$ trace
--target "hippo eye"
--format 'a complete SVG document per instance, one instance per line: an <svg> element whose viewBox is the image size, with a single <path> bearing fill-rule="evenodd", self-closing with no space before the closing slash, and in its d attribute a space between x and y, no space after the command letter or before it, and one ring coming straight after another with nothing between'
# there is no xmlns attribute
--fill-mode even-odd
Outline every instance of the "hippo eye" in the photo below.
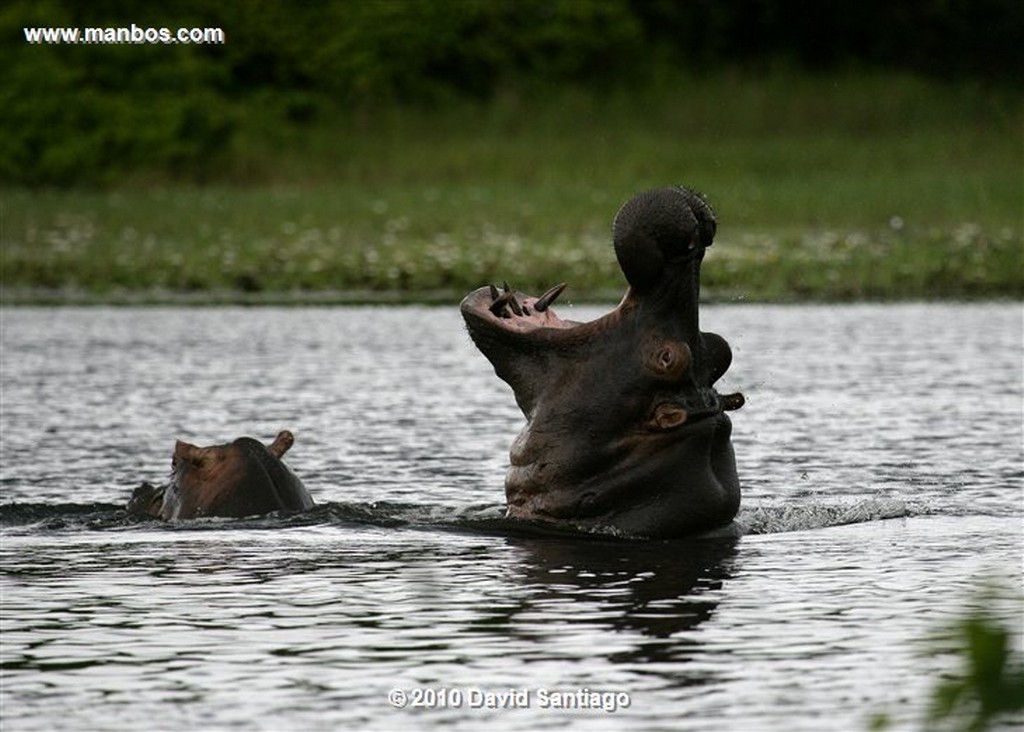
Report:
<svg viewBox="0 0 1024 732"><path fill-rule="evenodd" d="M645 360L648 368L659 376L671 379L679 379L689 366L690 360L690 353L689 348L686 344L673 341L667 341L658 345L650 352Z"/></svg>

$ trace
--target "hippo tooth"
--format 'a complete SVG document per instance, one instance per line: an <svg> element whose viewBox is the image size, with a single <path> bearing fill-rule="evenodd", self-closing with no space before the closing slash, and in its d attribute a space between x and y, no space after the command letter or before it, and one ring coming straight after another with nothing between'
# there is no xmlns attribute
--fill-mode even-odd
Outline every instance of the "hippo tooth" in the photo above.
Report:
<svg viewBox="0 0 1024 732"><path fill-rule="evenodd" d="M535 301L534 308L536 312L545 312L550 306L559 296L566 287L566 283L563 282L551 288Z"/></svg>
<svg viewBox="0 0 1024 732"><path fill-rule="evenodd" d="M522 307L513 293L509 293L510 297L509 301L509 305L514 313L518 316L523 316L524 312Z"/></svg>
<svg viewBox="0 0 1024 732"><path fill-rule="evenodd" d="M498 296L490 306L489 309L493 314L499 317L509 317L506 311L506 307L509 303L510 295L509 293L505 293Z"/></svg>
<svg viewBox="0 0 1024 732"><path fill-rule="evenodd" d="M503 280L503 289L506 294L510 294L512 290L507 280Z"/></svg>
<svg viewBox="0 0 1024 732"><path fill-rule="evenodd" d="M488 284L489 290L492 300L497 300L500 294L498 288L493 284Z"/></svg>

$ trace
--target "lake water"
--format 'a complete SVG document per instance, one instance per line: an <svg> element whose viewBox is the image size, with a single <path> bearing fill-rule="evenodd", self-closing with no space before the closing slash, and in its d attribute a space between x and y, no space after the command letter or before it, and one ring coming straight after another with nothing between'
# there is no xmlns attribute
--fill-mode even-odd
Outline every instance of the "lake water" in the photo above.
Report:
<svg viewBox="0 0 1024 732"><path fill-rule="evenodd" d="M1008 627L1020 630L1024 483L1022 468L1022 310L1017 304L811 306L706 305L701 325L728 338L736 356L720 390L744 392L748 404L733 416L735 449L745 495L741 518L756 532L736 540L623 543L507 534L498 522L508 448L523 422L510 393L468 339L456 308L5 309L1 311L0 543L0 712L3 730L208 729L539 729L858 730L883 711L898 729L919 728L930 691L942 675L959 671L958 658L928 653L934 634L980 602ZM121 507L138 482L164 480L175 439L210 445L248 434L269 441L283 427L294 431L297 443L285 459L321 505L307 516L167 523L125 520ZM601 310L561 307L561 315L588 320ZM989 580L1006 588L991 600L977 594Z"/></svg>

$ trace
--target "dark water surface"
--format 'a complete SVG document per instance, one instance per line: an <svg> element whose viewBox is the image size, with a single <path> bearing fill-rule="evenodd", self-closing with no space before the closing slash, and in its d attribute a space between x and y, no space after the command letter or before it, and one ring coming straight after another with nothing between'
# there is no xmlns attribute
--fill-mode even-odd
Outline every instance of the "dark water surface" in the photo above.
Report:
<svg viewBox="0 0 1024 732"><path fill-rule="evenodd" d="M511 535L499 530L503 475L510 443L523 422L509 391L466 337L456 308L204 309L3 309L0 438L0 713L2 730L199 729L544 729L863 730L873 713L888 712L898 729L918 728L929 693L940 675L958 670L957 658L928 654L929 637L978 601L978 588L992 578L1012 591L987 605L1007 625L1020 629L1023 530L1021 304L812 307L706 306L701 323L731 341L736 359L720 390L745 392L748 406L733 415L735 447L745 496L741 518L758 533L735 540L632 543ZM283 427L296 433L287 461L321 505L307 516L167 523L127 521L120 508L136 484L165 478L175 438L209 445L247 434L269 441ZM591 308L560 310L582 320L599 313ZM394 707L392 690L406 692L406 707ZM559 700L592 708L556 709Z"/></svg>

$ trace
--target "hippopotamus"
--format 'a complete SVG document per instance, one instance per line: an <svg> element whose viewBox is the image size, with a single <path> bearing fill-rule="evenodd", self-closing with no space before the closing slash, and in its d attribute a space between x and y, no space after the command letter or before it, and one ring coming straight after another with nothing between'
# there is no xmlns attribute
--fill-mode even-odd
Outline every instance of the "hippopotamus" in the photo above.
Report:
<svg viewBox="0 0 1024 732"><path fill-rule="evenodd" d="M511 446L505 486L507 516L583 530L651 538L678 538L729 527L740 506L740 490L727 412L744 404L741 393L720 394L713 386L731 365L732 351L723 337L699 329L698 312L701 262L716 233L716 215L702 196L689 189L675 186L642 192L625 203L615 216L612 231L615 254L629 287L613 311L588 323L560 318L551 307L566 285L559 284L537 297L503 286L485 285L466 296L459 306L472 340L511 390L527 422Z"/></svg>
<svg viewBox="0 0 1024 732"><path fill-rule="evenodd" d="M145 482L135 490L127 506L128 514L147 515L167 520L188 519L203 517L242 517L278 511L301 511L313 507L313 500L304 485L281 460L294 443L292 432L282 431L269 446L253 438L241 437L228 444L200 447L181 441L176 442L172 460L172 472L168 483L161 488Z"/></svg>

